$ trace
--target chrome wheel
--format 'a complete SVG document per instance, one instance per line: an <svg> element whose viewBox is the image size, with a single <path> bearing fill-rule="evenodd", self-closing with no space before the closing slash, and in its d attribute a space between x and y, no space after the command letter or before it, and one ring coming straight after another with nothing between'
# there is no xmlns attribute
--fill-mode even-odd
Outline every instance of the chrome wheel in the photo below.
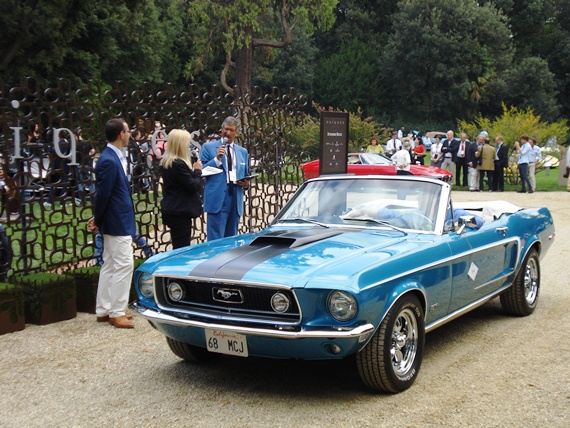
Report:
<svg viewBox="0 0 570 428"><path fill-rule="evenodd" d="M395 323L392 333L392 345L390 351L395 374L401 379L405 379L414 364L417 351L418 339L418 326L414 313L409 309L405 309L399 315Z"/></svg>
<svg viewBox="0 0 570 428"><path fill-rule="evenodd" d="M364 383L372 389L394 393L404 391L412 385L417 377L421 366L425 339L424 311L417 297L409 293L400 298L390 309L366 346L357 354L356 359L359 373Z"/></svg>
<svg viewBox="0 0 570 428"><path fill-rule="evenodd" d="M529 305L533 305L538 295L539 281L539 270L536 258L532 258L527 261L525 268L524 281L524 285L525 299Z"/></svg>
<svg viewBox="0 0 570 428"><path fill-rule="evenodd" d="M507 313L518 316L526 316L531 314L536 307L538 301L540 290L540 268L538 252L534 249L531 249L525 258L511 286L503 292L500 296L501 305Z"/></svg>

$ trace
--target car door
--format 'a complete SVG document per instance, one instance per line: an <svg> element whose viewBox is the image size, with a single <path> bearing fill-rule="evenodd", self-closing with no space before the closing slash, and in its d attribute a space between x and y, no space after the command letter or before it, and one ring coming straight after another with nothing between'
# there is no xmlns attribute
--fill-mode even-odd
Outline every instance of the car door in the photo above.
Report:
<svg viewBox="0 0 570 428"><path fill-rule="evenodd" d="M507 220L503 218L484 224L480 229L476 230L466 228L463 233L451 232L450 239L450 245L454 258L452 270L453 284L449 313L457 310L494 292L503 286L509 275L513 273L519 249L519 239L507 236Z"/></svg>

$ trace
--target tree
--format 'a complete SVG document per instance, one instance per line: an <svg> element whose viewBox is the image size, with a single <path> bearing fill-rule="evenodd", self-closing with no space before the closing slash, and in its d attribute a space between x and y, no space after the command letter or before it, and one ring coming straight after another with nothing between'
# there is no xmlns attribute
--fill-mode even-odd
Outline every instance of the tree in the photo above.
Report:
<svg viewBox="0 0 570 428"><path fill-rule="evenodd" d="M560 107L556 98L558 93L554 74L549 69L548 64L545 60L535 57L527 57L518 62L514 62L490 87L490 91L493 95L493 100L500 100L508 106L515 106L521 109L531 108L545 119L550 121L555 120L559 117ZM499 113L495 109L483 113Z"/></svg>
<svg viewBox="0 0 570 428"><path fill-rule="evenodd" d="M479 6L476 0L409 0L399 3L400 10L394 14L393 20L399 24L395 27L381 56L380 71L382 85L391 97L383 102L385 109L398 112L405 117L425 117L439 121L448 121L457 117L464 118L477 112L477 106L489 83L509 65L512 57L509 31L503 15L490 5Z"/></svg>
<svg viewBox="0 0 570 428"><path fill-rule="evenodd" d="M320 60L315 75L315 98L318 103L355 111L359 108L367 108L374 104L379 94L378 76L375 52L364 43L356 39L351 39L341 47L337 53Z"/></svg>
<svg viewBox="0 0 570 428"><path fill-rule="evenodd" d="M176 42L184 37L180 16L178 0L26 0L21 1L7 0L0 3L0 24L3 29L3 36L0 40L0 72L3 78L14 82L28 75L51 82L59 78L69 78L83 81L93 78L101 79L108 82L119 79L135 84L145 81L160 83L179 80L182 75L182 64L179 59Z"/></svg>
<svg viewBox="0 0 570 428"><path fill-rule="evenodd" d="M559 141L564 141L570 130L565 120L560 120L556 122L550 122L542 120L541 116L534 113L530 108L522 109L514 107L507 107L504 103L502 106L502 114L493 119L487 118L480 115L471 122L458 120L458 129L462 132L466 132L469 137L473 139L483 130L487 131L492 139L501 134L507 146L511 147L514 142L520 139L520 136L525 133L532 137L536 138L539 146L544 146L548 140L554 137Z"/></svg>
<svg viewBox="0 0 570 428"><path fill-rule="evenodd" d="M234 69L234 79L235 85L241 93L248 93L251 87L255 48L263 47L274 48L283 48L292 44L292 32L296 26L303 25L309 34L317 28L327 30L334 21L333 9L339 0L235 0L230 2L226 0L188 0L188 8L191 19L195 27L194 40L198 49L197 53L188 64L188 72L191 77L203 70L219 48L225 55L225 64L220 76L221 85L231 94L235 92L228 82L230 75L230 69ZM281 31L278 35L275 31L275 22L280 22Z"/></svg>
<svg viewBox="0 0 570 428"><path fill-rule="evenodd" d="M317 50L312 39L307 33L301 25L293 30L293 38L295 42L288 46L282 49L271 49L270 52L266 52L267 57L266 61L256 61L255 71L252 77L252 83L257 86L265 87L274 86L280 88L282 92L286 92L290 88L294 88L299 92L310 98L313 93L313 87L315 79L315 71L317 67L316 60Z"/></svg>

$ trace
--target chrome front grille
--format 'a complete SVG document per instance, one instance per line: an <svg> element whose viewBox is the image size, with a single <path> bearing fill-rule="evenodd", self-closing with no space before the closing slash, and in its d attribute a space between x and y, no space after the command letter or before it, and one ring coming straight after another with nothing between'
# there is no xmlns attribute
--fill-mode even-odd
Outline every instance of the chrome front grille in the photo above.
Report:
<svg viewBox="0 0 570 428"><path fill-rule="evenodd" d="M163 277L158 277L155 284L157 304L163 309L181 312L193 317L222 320L237 322L272 323L282 325L294 325L300 322L300 310L294 293L289 288L251 284L216 282ZM271 306L271 298L277 291L288 297L291 303L289 309L283 313L275 312ZM166 290L171 282L175 282L183 288L183 297L178 301L173 301Z"/></svg>

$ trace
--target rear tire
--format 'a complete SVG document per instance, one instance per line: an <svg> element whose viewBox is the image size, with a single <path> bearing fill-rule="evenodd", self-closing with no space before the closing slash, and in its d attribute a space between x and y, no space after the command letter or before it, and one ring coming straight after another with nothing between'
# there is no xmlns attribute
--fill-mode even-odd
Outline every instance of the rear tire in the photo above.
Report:
<svg viewBox="0 0 570 428"><path fill-rule="evenodd" d="M407 294L396 302L389 311L369 342L356 356L358 369L361 378L366 385L373 389L393 393L401 392L409 388L414 382L420 369L424 351L425 335L424 313L419 301L414 295Z"/></svg>
<svg viewBox="0 0 570 428"><path fill-rule="evenodd" d="M540 288L540 270L539 257L537 251L533 249L529 251L524 261L511 286L504 292L500 296L500 301L503 309L509 314L517 316L527 316L531 314L536 307L538 300Z"/></svg>
<svg viewBox="0 0 570 428"><path fill-rule="evenodd" d="M219 358L220 354L213 353L208 351L204 348L197 347L186 343L175 340L169 337L166 337L166 340L170 348L174 354L185 361L202 363L211 361L215 359Z"/></svg>

